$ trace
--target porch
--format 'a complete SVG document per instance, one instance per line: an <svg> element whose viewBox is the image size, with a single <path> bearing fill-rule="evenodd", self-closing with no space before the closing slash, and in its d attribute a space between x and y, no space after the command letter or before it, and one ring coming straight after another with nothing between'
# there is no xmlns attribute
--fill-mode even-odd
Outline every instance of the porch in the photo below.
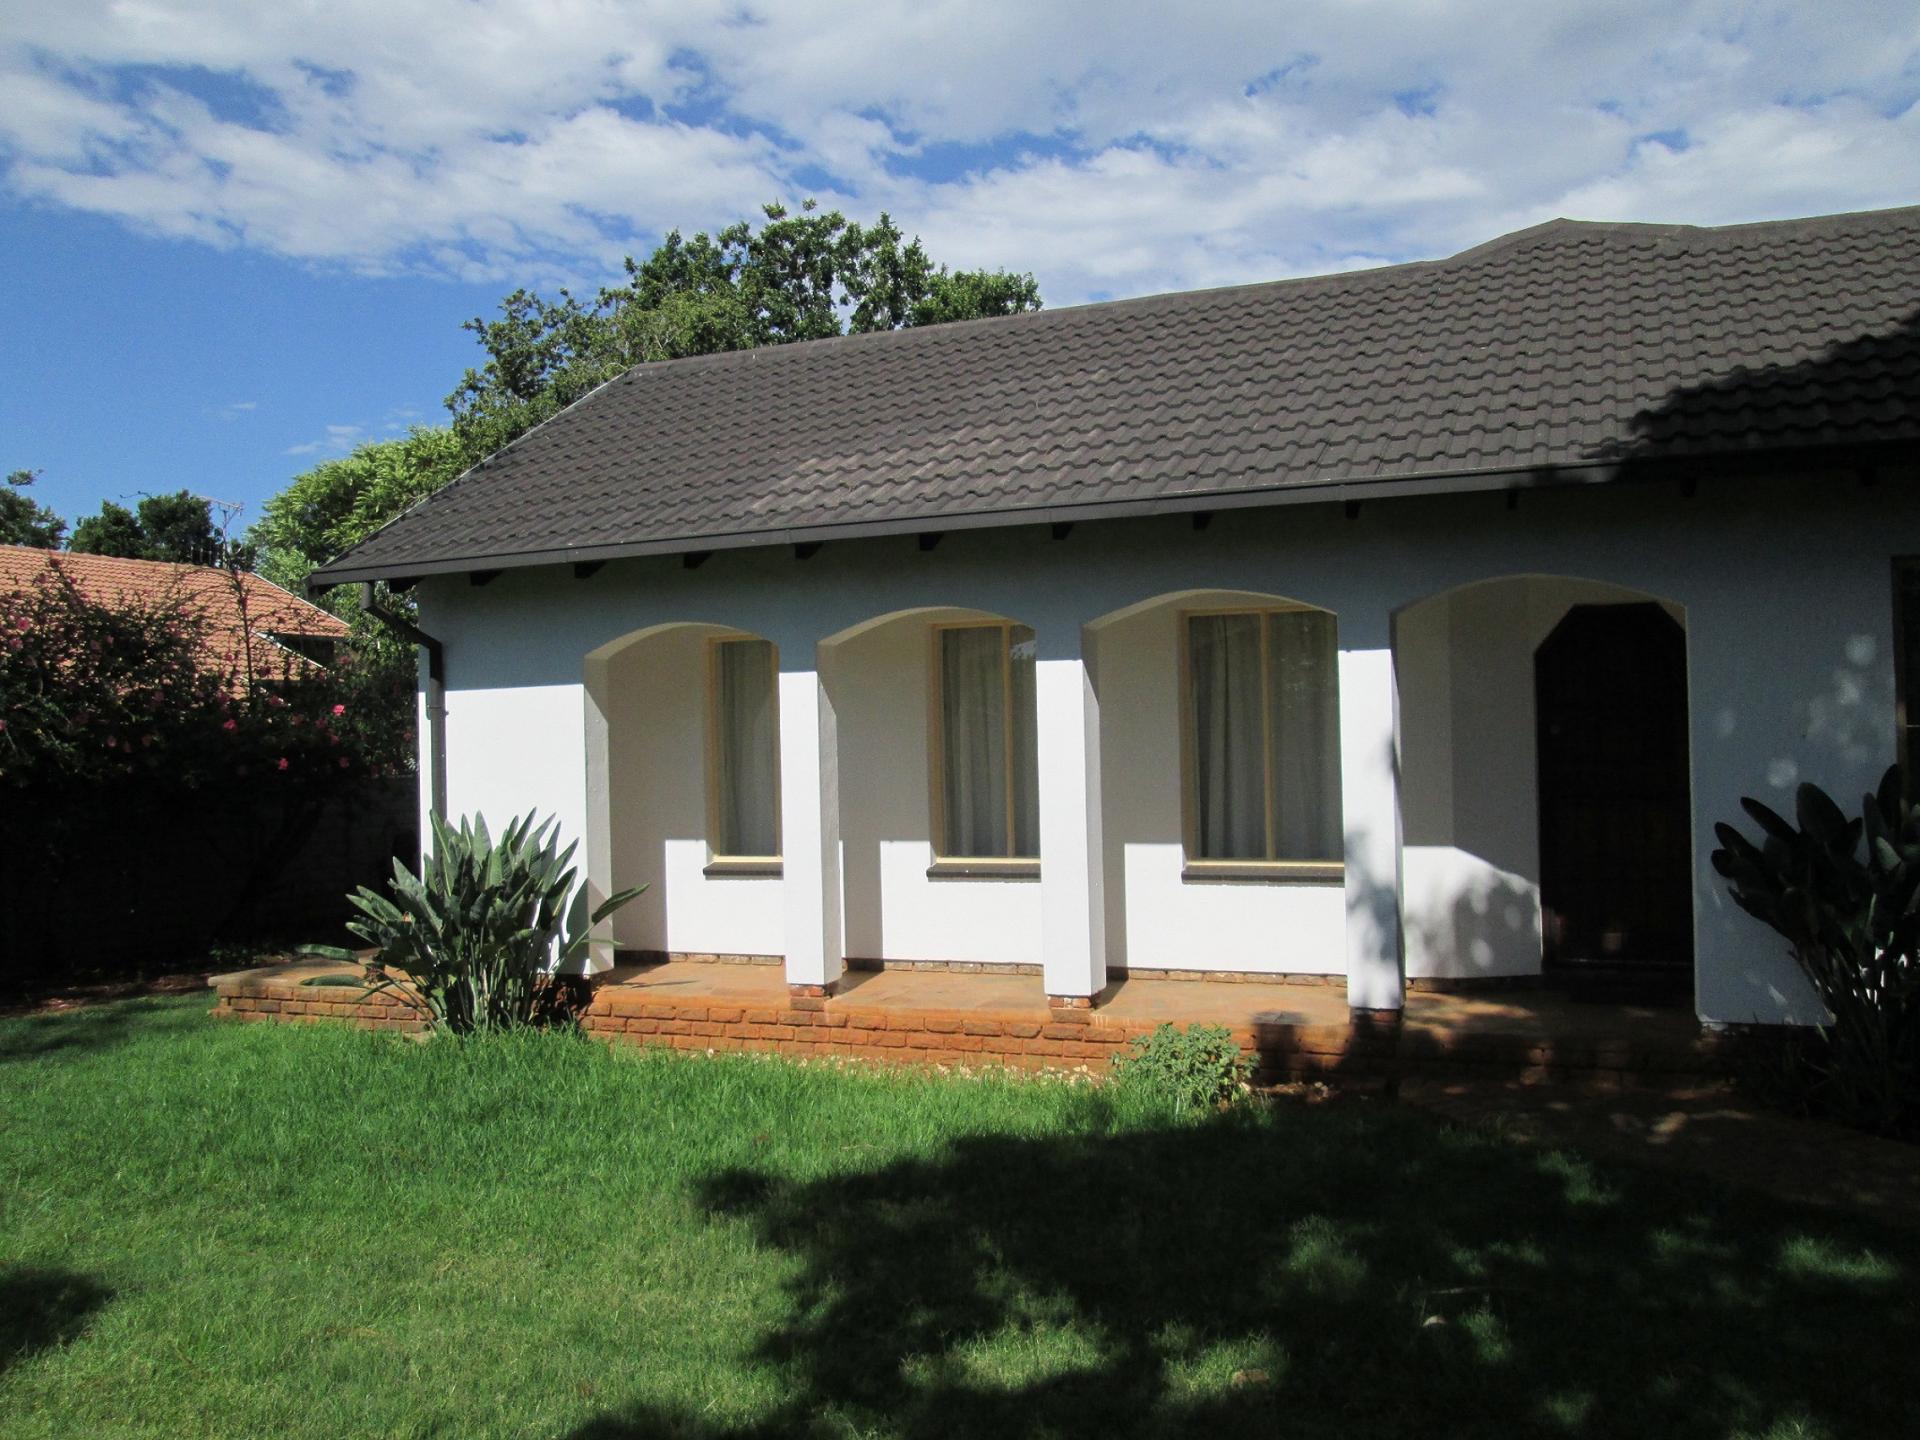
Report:
<svg viewBox="0 0 1920 1440"><path fill-rule="evenodd" d="M976 971L966 1008L1067 1009L1103 999L1112 1024L1145 1001L1144 973L1187 986L1227 972L1256 983L1292 983L1313 1013L1290 1024L1350 1023L1343 1010L1395 1012L1419 986L1526 985L1601 970L1639 989L1695 999L1693 879L1683 612L1646 594L1599 581L1522 575L1468 582L1389 612L1372 603L1321 606L1266 589L1172 590L1093 616L922 604L869 615L839 628L673 620L631 631L586 657L585 852L593 892L646 888L609 922L615 952L663 961L722 957L780 964L796 998L873 990L862 964ZM1610 635L1631 619L1655 627L1658 647L1635 631L1609 649L1575 624ZM1657 649L1668 690L1650 697L1631 683ZM1188 994L1169 1011L1155 1001L1139 1019L1200 1018ZM1571 686L1544 664L1565 651Z"/></svg>
<svg viewBox="0 0 1920 1440"><path fill-rule="evenodd" d="M597 984L585 1023L603 1037L696 1050L753 1050L951 1065L1001 1065L1038 1070L1106 1069L1112 1054L1162 1023L1224 1025L1253 1060L1263 1083L1337 1078L1385 1080L1408 1074L1620 1085L1727 1074L1732 1057L1730 1037L1704 1029L1686 1008L1582 1002L1549 990L1472 993L1409 992L1400 1019L1355 1013L1341 985L1129 977L1115 980L1092 1009L1050 1006L1041 975L913 970L849 971L831 997L791 997L779 966L670 962L613 969Z"/></svg>
<svg viewBox="0 0 1920 1440"><path fill-rule="evenodd" d="M1383 1082L1410 1075L1622 1086L1728 1074L1737 1040L1705 1029L1684 1009L1579 1002L1544 989L1493 994L1410 992L1400 1020L1354 1014L1341 986L1131 977L1115 981L1094 1009L1049 1006L1041 975L903 970L851 971L833 997L793 996L780 965L669 962L619 966L596 977L582 1026L599 1039L704 1052L755 1051L825 1059L1103 1073L1124 1044L1163 1023L1224 1025L1253 1060L1262 1083L1320 1080ZM353 967L305 962L215 977L216 1014L242 1019L308 1021L331 1018L396 1030L412 1026L390 995L368 1005L344 979Z"/></svg>

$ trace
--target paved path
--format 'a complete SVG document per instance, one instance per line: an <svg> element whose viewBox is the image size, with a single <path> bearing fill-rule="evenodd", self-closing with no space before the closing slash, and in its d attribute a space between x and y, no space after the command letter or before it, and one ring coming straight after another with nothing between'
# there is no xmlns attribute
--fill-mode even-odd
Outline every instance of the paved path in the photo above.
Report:
<svg viewBox="0 0 1920 1440"><path fill-rule="evenodd" d="M1908 1228L1920 1228L1920 1144L1885 1139L1831 1124L1768 1112L1726 1087L1596 1093L1565 1087L1408 1079L1400 1090L1402 1100L1460 1123L1495 1125L1524 1142L1563 1145L1592 1155L1667 1170L1706 1174L1789 1200L1845 1209Z"/></svg>

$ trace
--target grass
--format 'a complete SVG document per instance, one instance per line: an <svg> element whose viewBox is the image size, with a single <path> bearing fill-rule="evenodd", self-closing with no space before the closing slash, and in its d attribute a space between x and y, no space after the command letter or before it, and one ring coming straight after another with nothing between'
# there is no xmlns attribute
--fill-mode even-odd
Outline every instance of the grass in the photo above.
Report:
<svg viewBox="0 0 1920 1440"><path fill-rule="evenodd" d="M716 1060L617 1052L561 1035L426 1045L335 1029L215 1024L190 995L0 1023L0 1435L39 1436L957 1436L1162 1434L1822 1437L1919 1434L1915 1236L1444 1128L1385 1104L1293 1105L1185 1122L1112 1088L855 1073L740 1057Z"/></svg>

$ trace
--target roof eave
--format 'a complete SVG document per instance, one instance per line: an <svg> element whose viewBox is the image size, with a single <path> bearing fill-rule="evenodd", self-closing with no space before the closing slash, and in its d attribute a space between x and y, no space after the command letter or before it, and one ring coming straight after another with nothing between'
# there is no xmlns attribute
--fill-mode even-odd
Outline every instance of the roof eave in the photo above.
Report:
<svg viewBox="0 0 1920 1440"><path fill-rule="evenodd" d="M1629 458L1478 470L1409 473L1386 477L1332 476L1317 480L1219 491L1198 491L1147 498L890 518L885 520L788 527L504 553L479 553L400 563L350 564L351 555L314 571L307 579L309 594L364 581L412 581L429 576L571 564L843 540L1181 514L1314 503L1325 504L1406 497L1605 484L1637 480L1869 466L1894 458L1913 458L1917 442L1855 443Z"/></svg>

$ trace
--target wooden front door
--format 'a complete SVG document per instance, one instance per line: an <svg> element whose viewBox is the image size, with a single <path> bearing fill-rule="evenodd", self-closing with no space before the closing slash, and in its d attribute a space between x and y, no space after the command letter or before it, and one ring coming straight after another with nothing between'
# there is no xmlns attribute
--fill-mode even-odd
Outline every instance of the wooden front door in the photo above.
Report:
<svg viewBox="0 0 1920 1440"><path fill-rule="evenodd" d="M1685 637L1680 625L1657 603L1575 605L1535 654L1540 851L1545 963L1571 971L1597 967L1669 970L1691 967L1692 903Z"/></svg>

